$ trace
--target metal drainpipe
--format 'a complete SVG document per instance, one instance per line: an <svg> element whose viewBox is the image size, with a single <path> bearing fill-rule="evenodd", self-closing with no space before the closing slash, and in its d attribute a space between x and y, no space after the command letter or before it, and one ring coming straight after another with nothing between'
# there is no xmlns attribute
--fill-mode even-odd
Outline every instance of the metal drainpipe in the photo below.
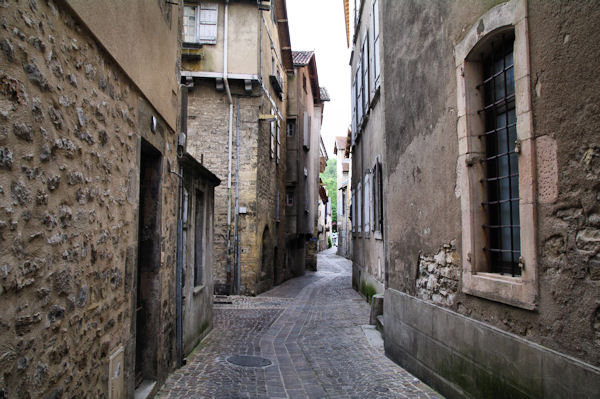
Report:
<svg viewBox="0 0 600 399"><path fill-rule="evenodd" d="M238 223L239 221L239 138L240 116L240 108L239 106L240 100L237 96L236 103L236 169L235 174L236 178L235 197L235 231L236 253L236 294L240 295L241 281L240 253L241 255Z"/></svg>
<svg viewBox="0 0 600 399"><path fill-rule="evenodd" d="M228 14L229 0L226 0L224 18L224 39L223 62L223 78L229 104L228 135L228 171L227 194L227 248L226 253L227 259L226 263L227 281L229 288L231 281L231 187L232 165L232 129L233 107L233 103L228 80Z"/></svg>
<svg viewBox="0 0 600 399"><path fill-rule="evenodd" d="M182 226L183 212L183 171L180 165L178 177L179 209L177 223L177 242L176 265L176 335L177 367L183 366L183 335L182 290L183 252L183 230ZM179 85L182 94L181 107L181 131L187 135L187 87L183 85Z"/></svg>

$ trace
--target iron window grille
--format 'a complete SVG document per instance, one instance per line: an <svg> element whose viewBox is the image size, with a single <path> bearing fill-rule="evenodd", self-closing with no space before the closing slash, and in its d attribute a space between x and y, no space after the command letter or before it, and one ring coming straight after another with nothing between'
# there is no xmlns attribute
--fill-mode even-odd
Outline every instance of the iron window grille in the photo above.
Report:
<svg viewBox="0 0 600 399"><path fill-rule="evenodd" d="M518 147L516 122L514 67L513 58L514 33L503 33L500 41L491 42L491 51L487 54L482 55L483 75L483 82L476 87L483 90L484 108L477 112L485 114L485 132L478 137L485 139L486 156L484 160L486 173L483 181L487 189L487 201L482 204L487 210L487 223L483 226L487 234L487 245L485 249L492 272L514 276L521 276L520 261L521 254L520 241Z"/></svg>

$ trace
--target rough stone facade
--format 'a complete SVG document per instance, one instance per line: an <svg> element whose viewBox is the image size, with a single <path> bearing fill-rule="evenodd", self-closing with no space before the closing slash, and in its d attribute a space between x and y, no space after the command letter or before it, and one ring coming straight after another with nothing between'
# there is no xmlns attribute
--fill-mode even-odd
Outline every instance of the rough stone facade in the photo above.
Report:
<svg viewBox="0 0 600 399"><path fill-rule="evenodd" d="M460 273L460 258L454 242L445 245L434 256L427 256L420 253L418 276L416 283L417 291L417 296L422 299L430 301L436 304L450 307L454 304L454 300L459 287Z"/></svg>
<svg viewBox="0 0 600 399"><path fill-rule="evenodd" d="M274 23L270 11L260 10L256 4L235 3L229 5L219 4L217 44L203 44L201 59L184 59L184 70L182 74L193 82L189 90L188 107L188 151L226 183L231 172L231 188L224 184L215 189L215 265L214 269L215 293L237 292L247 295L259 294L291 276L287 268L287 255L284 228L279 225L285 221L285 177L287 80L282 76L282 93L278 93L271 79L275 72L270 69L276 66L283 72L291 62L286 56L280 31L287 31L287 22ZM225 87L218 88L218 79L212 74L220 61L226 48L231 61L228 65L229 77L227 83L231 96L231 104ZM226 44L223 31L226 12L232 23L248 24L247 30L231 29ZM285 1L277 1L275 9L285 16ZM231 150L231 171L229 167L229 150ZM229 129L232 134L231 149L229 141ZM276 120L264 119L272 114ZM236 58L243 53L246 57Z"/></svg>
<svg viewBox="0 0 600 399"><path fill-rule="evenodd" d="M595 26L600 16L600 7L594 2L576 7L569 2L518 1L508 2L493 1L422 3L411 1L382 1L383 66L387 77L385 130L387 165L385 176L386 248L389 276L387 288L432 302L465 316L474 330L479 323L524 338L533 348L536 344L581 361L580 370L595 370L600 364L598 336L599 293L598 264L599 241L598 146L598 91L592 89L598 82L593 60L600 55ZM492 11L495 5L520 16L515 47L515 67L529 68L529 74L517 81L518 129L530 129L532 136L518 143L521 209L532 211L520 215L523 230L522 249L531 254L522 272L534 276L529 303L508 306L512 294L531 283L517 278L497 278L485 270L465 267L481 252L465 252L464 230L469 228L471 217L482 210L479 202L474 201L473 213L461 219L461 209L476 189L466 190L463 176L478 166L459 154L478 145L476 139L459 140L466 107L477 97L472 86L458 86L461 76L457 67L463 60L455 59L456 49L471 32L483 39L490 20L504 18L507 12ZM475 290L467 294L466 277L479 276L488 286L510 287L484 295ZM456 242L451 269L435 259L448 251L442 244ZM391 344L400 342L400 335L385 338L390 355L400 359ZM385 308L394 315L401 302L393 302ZM522 168L522 157L532 157L529 168ZM476 225L471 237L484 236ZM444 288L448 295L441 295L442 285L457 287L453 290ZM455 271L461 272L457 285ZM527 91L531 96L530 105L526 99ZM533 194L521 187L532 188ZM392 301L400 296L390 295Z"/></svg>
<svg viewBox="0 0 600 399"><path fill-rule="evenodd" d="M160 191L156 201L159 224L155 228L159 260L153 273L154 297L150 316L158 323L149 332L154 338L152 378L161 381L173 367L175 338L174 275L176 234L177 179L166 167L176 164L176 136L120 67L87 29L62 2L42 1L2 1L0 7L0 220L0 333L2 364L0 368L0 396L14 398L47 397L109 397L109 358L119 347L124 349L123 373L128 398L133 395L136 343L136 277L138 250L138 211L140 199L140 162L144 163L141 141L153 146L163 160L159 163ZM151 115L158 119L156 134L150 132Z"/></svg>

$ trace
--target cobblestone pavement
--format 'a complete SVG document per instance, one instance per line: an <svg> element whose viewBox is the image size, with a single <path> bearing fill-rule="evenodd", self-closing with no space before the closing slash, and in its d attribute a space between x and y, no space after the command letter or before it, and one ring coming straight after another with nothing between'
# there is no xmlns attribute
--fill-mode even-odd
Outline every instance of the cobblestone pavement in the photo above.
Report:
<svg viewBox="0 0 600 399"><path fill-rule="evenodd" d="M368 324L370 307L351 287L351 262L339 256L332 249L318 254L318 271L288 281L268 292L256 297L229 297L230 304L215 304L214 329L187 359L187 365L173 373L159 392L157 398L400 398L442 398L436 392L384 356L383 346L368 341L361 326ZM244 367L231 364L226 359L232 355L251 355L269 359L273 364L265 367Z"/></svg>

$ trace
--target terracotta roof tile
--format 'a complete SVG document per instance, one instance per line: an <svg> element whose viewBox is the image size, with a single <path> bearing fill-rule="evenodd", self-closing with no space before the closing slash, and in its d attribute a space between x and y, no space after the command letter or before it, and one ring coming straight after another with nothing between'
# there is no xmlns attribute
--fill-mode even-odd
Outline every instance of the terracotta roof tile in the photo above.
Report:
<svg viewBox="0 0 600 399"><path fill-rule="evenodd" d="M292 51L292 55L293 61L294 66L303 66L308 65L312 56L314 55L314 51Z"/></svg>

